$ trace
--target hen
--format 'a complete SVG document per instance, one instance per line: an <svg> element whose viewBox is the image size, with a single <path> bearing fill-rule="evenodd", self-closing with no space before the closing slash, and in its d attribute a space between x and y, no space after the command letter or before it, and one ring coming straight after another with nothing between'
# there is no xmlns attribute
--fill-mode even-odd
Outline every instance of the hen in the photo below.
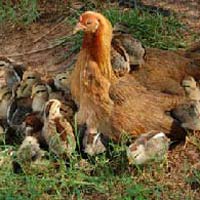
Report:
<svg viewBox="0 0 200 200"><path fill-rule="evenodd" d="M119 79L116 78L112 70L110 55L112 35L112 27L109 21L104 16L99 13L88 11L81 15L79 21L76 26L74 32L81 30L85 31L81 50L71 76L71 89L72 95L79 107L79 110L77 116L79 123L87 123L87 132L92 133L99 131L115 140L119 140L124 133L134 136L153 130L176 134L183 133L183 129L181 129L171 117L166 115L165 111L172 108L180 101L179 97L163 94L157 91L149 91L144 87L131 75L127 75Z"/></svg>

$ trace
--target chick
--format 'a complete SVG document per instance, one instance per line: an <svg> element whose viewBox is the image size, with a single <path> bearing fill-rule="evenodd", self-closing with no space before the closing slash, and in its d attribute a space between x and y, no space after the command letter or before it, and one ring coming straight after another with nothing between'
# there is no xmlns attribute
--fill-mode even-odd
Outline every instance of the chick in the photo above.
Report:
<svg viewBox="0 0 200 200"><path fill-rule="evenodd" d="M130 71L129 56L126 51L123 47L124 46L121 46L117 40L113 40L112 42L111 55L111 64L116 76L120 77L124 75Z"/></svg>
<svg viewBox="0 0 200 200"><path fill-rule="evenodd" d="M5 130L3 126L1 124L0 127L0 144L4 143L5 141Z"/></svg>
<svg viewBox="0 0 200 200"><path fill-rule="evenodd" d="M65 94L64 91L61 90L59 86L59 89L55 84L55 77L53 78L49 78L47 81L47 85L49 93L49 99L57 99L61 101L65 100L64 99Z"/></svg>
<svg viewBox="0 0 200 200"><path fill-rule="evenodd" d="M191 103L190 109L187 110L189 116L187 117L186 118L187 113L184 115L181 122L182 122L181 126L187 130L191 130L195 131L200 130L200 102L198 101L194 101L196 102Z"/></svg>
<svg viewBox="0 0 200 200"><path fill-rule="evenodd" d="M23 78L21 82L20 81L20 85L18 88L17 87L16 94L18 98L25 97L29 97L31 96L32 86L38 82L40 81L40 76L37 72L31 71L27 71L23 74Z"/></svg>
<svg viewBox="0 0 200 200"><path fill-rule="evenodd" d="M187 104L182 104L171 110L171 113L172 117L179 121L181 123L185 123L193 120L198 117L198 112L199 102L197 101L191 101L189 102L185 103Z"/></svg>
<svg viewBox="0 0 200 200"><path fill-rule="evenodd" d="M169 145L169 140L163 132L159 132L161 133L148 133L141 135L137 140L136 138L135 142L130 145L127 149L127 156L130 164L132 164L139 165L148 163L149 161L153 161L153 160L157 161L162 160L164 159L167 153Z"/></svg>
<svg viewBox="0 0 200 200"><path fill-rule="evenodd" d="M74 115L77 110L76 104L75 103L72 99L71 93L69 87L69 81L70 71L65 71L67 72L61 72L56 75L53 79L53 87L51 83L52 91L51 93L50 91L50 98L48 99L57 99L61 101L62 102L61 109L60 108L61 113L71 124L74 123Z"/></svg>
<svg viewBox="0 0 200 200"><path fill-rule="evenodd" d="M30 97L31 96L28 96L26 92L23 91L23 87L20 83L16 85L13 88L11 102L8 108L7 113L7 121L9 125L13 127L16 126L20 125L23 121L26 115L27 114L31 112L32 112L32 101Z"/></svg>
<svg viewBox="0 0 200 200"><path fill-rule="evenodd" d="M112 41L112 44L117 43L124 48L129 57L129 61L131 70L135 68L135 67L139 67L144 63L145 49L142 45L140 41L132 37L132 35L125 32L126 29L128 28L121 24L116 24L114 28L114 33Z"/></svg>
<svg viewBox="0 0 200 200"><path fill-rule="evenodd" d="M62 72L57 74L54 78L54 82L55 86L58 90L61 90L65 92L69 92L69 78L70 74L67 70L66 72Z"/></svg>
<svg viewBox="0 0 200 200"><path fill-rule="evenodd" d="M32 90L31 99L32 97L32 108L33 112L37 112L41 113L43 110L45 104L49 97L49 92L47 87L46 84L41 83L37 83L33 85Z"/></svg>
<svg viewBox="0 0 200 200"><path fill-rule="evenodd" d="M74 102L75 101L69 100L68 100L64 102L63 101L60 109L60 111L64 118L66 118L67 121L71 123L69 124L74 124L74 117L75 113L77 110L77 108Z"/></svg>
<svg viewBox="0 0 200 200"><path fill-rule="evenodd" d="M21 81L22 79L23 74L26 68L21 64L14 61L6 57L0 57L0 68L2 68L3 69L5 73L4 74L5 81L7 86L11 89L13 86L15 84Z"/></svg>
<svg viewBox="0 0 200 200"><path fill-rule="evenodd" d="M191 100L199 101L200 99L200 92L199 87L198 87L196 82L194 78L190 76L186 77L182 82L182 86L184 89L186 96Z"/></svg>
<svg viewBox="0 0 200 200"><path fill-rule="evenodd" d="M182 81L182 86L184 89L185 93L188 98L188 102L185 104L180 105L173 109L172 112L172 116L180 122L182 127L186 129L187 130L194 130L192 131L200 130L200 92L199 87L198 87L196 82L193 77L189 76Z"/></svg>
<svg viewBox="0 0 200 200"><path fill-rule="evenodd" d="M59 100L55 99L51 99L45 104L44 113L44 126L42 132L43 135L46 141L49 146L49 150L55 154L56 156L64 158L69 158L74 151L76 147L76 143L72 128L70 124L63 116L60 111L61 107L61 103Z"/></svg>
<svg viewBox="0 0 200 200"><path fill-rule="evenodd" d="M48 82L51 89L50 91L50 95L49 99L57 99L61 101L67 101L72 99L71 97L71 93L69 88L70 70L68 70L64 72L60 72L57 74L51 79Z"/></svg>
<svg viewBox="0 0 200 200"><path fill-rule="evenodd" d="M17 152L17 160L21 163L25 163L29 164L30 162L35 161L39 159L43 156L43 151L40 149L39 144L36 138L31 136L27 136L22 143Z"/></svg>
<svg viewBox="0 0 200 200"><path fill-rule="evenodd" d="M43 119L41 117L38 113L32 113L28 115L27 115L21 126L21 128L24 134L24 136L31 136L35 137L42 148L47 149L47 145L45 140L42 134L43 123Z"/></svg>
<svg viewBox="0 0 200 200"><path fill-rule="evenodd" d="M0 118L2 119L6 119L7 117L7 111L9 106L11 102L12 92L9 88L10 87L5 86L1 86L3 87L0 87Z"/></svg>
<svg viewBox="0 0 200 200"><path fill-rule="evenodd" d="M12 96L12 101L9 107L7 114L8 123L12 126L19 125L22 123L26 114L31 112L32 110L32 101L31 96L32 86L36 83L40 81L40 77L38 73L36 72L29 71L25 71L23 75L23 78L21 82L17 84L13 87Z"/></svg>
<svg viewBox="0 0 200 200"><path fill-rule="evenodd" d="M89 155L92 156L102 153L106 151L106 145L105 147L106 139L108 138L102 137L104 136L100 133L88 133L86 130L86 132L83 139L83 151Z"/></svg>

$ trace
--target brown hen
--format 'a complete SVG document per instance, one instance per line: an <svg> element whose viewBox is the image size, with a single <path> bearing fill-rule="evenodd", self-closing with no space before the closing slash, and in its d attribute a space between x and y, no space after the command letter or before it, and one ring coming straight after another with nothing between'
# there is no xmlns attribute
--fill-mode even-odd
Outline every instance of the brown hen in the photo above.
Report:
<svg viewBox="0 0 200 200"><path fill-rule="evenodd" d="M131 75L127 75L117 80L112 70L110 54L112 35L112 27L109 21L104 16L99 13L88 11L81 15L78 23L75 28L75 32L82 29L84 33L82 48L80 52L71 77L71 89L72 95L79 107L79 110L77 115L79 123L87 123L87 131L91 133L96 133L97 130L107 135L115 140L119 140L124 133L128 133L132 136L137 136L140 134L154 130L162 131L166 133L171 133L176 134L184 132L173 120L170 116L165 115L165 111L172 108L180 101L179 97L167 95L156 91L149 91L144 87Z"/></svg>

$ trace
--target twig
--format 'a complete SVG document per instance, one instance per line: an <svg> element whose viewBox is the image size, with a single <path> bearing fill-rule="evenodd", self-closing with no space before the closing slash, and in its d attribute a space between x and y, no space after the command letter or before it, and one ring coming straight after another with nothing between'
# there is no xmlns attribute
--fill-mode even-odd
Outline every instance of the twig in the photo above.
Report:
<svg viewBox="0 0 200 200"><path fill-rule="evenodd" d="M46 32L41 36L34 40L33 43L34 44L41 40L48 35L53 31L56 29L62 24L66 21L67 17L65 18L60 22L57 24L52 28Z"/></svg>

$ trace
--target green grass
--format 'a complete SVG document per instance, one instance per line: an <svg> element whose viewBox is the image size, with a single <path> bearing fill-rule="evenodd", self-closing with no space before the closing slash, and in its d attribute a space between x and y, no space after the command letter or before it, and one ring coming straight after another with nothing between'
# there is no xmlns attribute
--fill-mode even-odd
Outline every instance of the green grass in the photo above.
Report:
<svg viewBox="0 0 200 200"><path fill-rule="evenodd" d="M54 156L50 155L44 158L40 161L34 162L30 164L23 165L23 172L18 174L13 173L12 164L13 157L9 152L16 147L12 147L2 148L5 149L9 149L0 154L0 161L4 160L3 166L1 162L0 179L0 199L12 200L31 199L31 200L40 199L91 199L129 200L168 199L181 199L186 196L187 191L183 192L179 188L176 183L167 179L167 163L153 163L153 164L140 167L129 166L127 160L125 152L125 146L121 144L111 144L113 149L109 154L109 156L105 153L94 157L90 157L87 159L83 159L79 153L75 152L70 161L70 166L66 167L65 162L60 159L55 160ZM190 184L199 184L199 170L193 170L193 176L184 181ZM190 169L187 162L186 163L185 171L183 173L183 177L186 177ZM170 185L175 186L175 190L171 191ZM188 195L188 199L192 199L192 197Z"/></svg>
<svg viewBox="0 0 200 200"><path fill-rule="evenodd" d="M147 12L139 10L120 11L116 9L105 10L104 13L112 23L114 25L117 23L121 23L126 25L127 29L126 31L130 32L133 36L141 41L144 46L151 47L156 47L162 49L174 49L185 46L184 41L183 35L184 25L178 22L174 16L165 17L159 13L151 14Z"/></svg>
<svg viewBox="0 0 200 200"><path fill-rule="evenodd" d="M4 1L4 4L1 0L0 3L0 24L4 22L10 22L20 24L24 24L26 25L31 23L36 20L39 15L38 9L37 7L38 1L36 0L21 0L17 3L12 3L12 2L8 0L9 1Z"/></svg>

